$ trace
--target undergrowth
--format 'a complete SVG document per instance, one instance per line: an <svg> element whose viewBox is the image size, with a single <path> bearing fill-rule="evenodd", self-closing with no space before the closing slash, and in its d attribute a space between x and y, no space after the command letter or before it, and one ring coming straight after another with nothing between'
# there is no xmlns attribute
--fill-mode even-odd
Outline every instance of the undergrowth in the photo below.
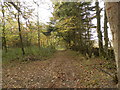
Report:
<svg viewBox="0 0 120 90"><path fill-rule="evenodd" d="M22 53L21 48L8 48L8 52L6 54L4 50L2 52L2 63L4 64L11 63L11 61L18 61L16 62L21 61L19 62L24 61L29 61L42 60L49 59L47 58L51 57L56 50L55 49L51 47L43 48L44 47L38 48L37 46L34 46L30 47L26 47L25 50L26 53L23 57Z"/></svg>
<svg viewBox="0 0 120 90"><path fill-rule="evenodd" d="M116 71L116 65L115 60L106 60L105 58L99 57L93 57L89 58L86 56L78 52L74 51L68 50L68 54L69 52L71 56L75 58L77 58L75 59L83 62L87 64L87 65L90 64L92 65L93 64L101 65L102 68L111 69L115 69Z"/></svg>

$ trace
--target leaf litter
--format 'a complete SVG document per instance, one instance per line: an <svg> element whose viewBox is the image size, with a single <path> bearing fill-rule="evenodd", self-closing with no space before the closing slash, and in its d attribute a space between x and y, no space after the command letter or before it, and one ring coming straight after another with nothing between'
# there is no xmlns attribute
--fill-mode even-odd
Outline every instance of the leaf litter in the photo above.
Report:
<svg viewBox="0 0 120 90"><path fill-rule="evenodd" d="M77 58L73 56L71 56L71 52L69 51L64 51L66 52L60 51L56 52L53 58L43 61L39 60L32 61L28 63L24 64L19 64L13 67L3 67L2 83L2 87L5 88L116 88L116 85L112 83L112 78L108 75L103 72L98 71L95 67L93 66L97 64L99 66L100 63L101 65L102 60L99 61L95 59L90 60L86 63L85 58L83 61L83 57L79 58Z"/></svg>

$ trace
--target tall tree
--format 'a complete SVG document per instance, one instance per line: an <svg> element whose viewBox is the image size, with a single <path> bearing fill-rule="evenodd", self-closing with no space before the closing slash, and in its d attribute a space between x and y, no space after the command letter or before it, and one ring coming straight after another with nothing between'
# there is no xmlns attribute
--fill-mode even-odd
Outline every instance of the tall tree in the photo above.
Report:
<svg viewBox="0 0 120 90"><path fill-rule="evenodd" d="M23 40L21 31L20 18L20 11L18 10L17 9L18 13L18 20L17 20L18 22L18 26L19 34L21 45L21 47L23 55L25 54L25 52L23 44ZM20 6L20 5L19 1L17 4Z"/></svg>
<svg viewBox="0 0 120 90"><path fill-rule="evenodd" d="M113 39L113 44L115 55L116 62L117 68L118 83L118 88L120 88L120 8L119 10L120 6L120 2L106 2L105 7L106 5L106 10L108 19L112 33Z"/></svg>
<svg viewBox="0 0 120 90"><path fill-rule="evenodd" d="M99 50L99 55L102 56L103 54L103 45L102 34L100 20L101 22L100 18L101 20L100 13L101 11L99 6L99 2L97 0L96 5L96 10L97 24L97 30L98 36Z"/></svg>
<svg viewBox="0 0 120 90"><path fill-rule="evenodd" d="M33 1L37 6L37 24L38 30L37 28L38 32L38 45L40 49L40 30L39 17L39 4L33 0Z"/></svg>
<svg viewBox="0 0 120 90"><path fill-rule="evenodd" d="M6 53L7 51L6 38L5 29L5 11L4 7L6 6L2 5L2 4L1 2L2 10L3 17L2 20L3 24L2 35L2 41L5 51ZM4 4L4 2L2 3Z"/></svg>
<svg viewBox="0 0 120 90"><path fill-rule="evenodd" d="M37 4L38 11L37 12L37 20L38 32L38 45L40 49L40 28L39 24L40 26L39 21L39 4Z"/></svg>
<svg viewBox="0 0 120 90"><path fill-rule="evenodd" d="M107 22L106 10L104 10L104 38L105 44L104 51L107 58L108 58L108 40L109 42L108 33L108 28L107 24L108 20Z"/></svg>
<svg viewBox="0 0 120 90"><path fill-rule="evenodd" d="M20 41L21 46L22 54L25 55L25 52L23 42L22 34L21 29L20 18L20 14L22 14L21 10L20 9L20 1L19 3L18 1L16 6L15 2L7 2L10 4L17 10L17 18L18 28Z"/></svg>
<svg viewBox="0 0 120 90"><path fill-rule="evenodd" d="M90 42L91 36L91 32L90 30L92 26L91 21L93 19L93 15L91 15L90 11L91 11L95 8L93 7L92 7L90 2L79 2L81 3L73 2L62 2L64 3L59 3L55 4L53 15L55 19L55 25L58 29L57 30L59 36L63 38L64 41L68 44L69 48L73 49L74 50L80 51L81 53L86 54L86 52L90 54L89 51L90 51L89 49L91 44Z"/></svg>

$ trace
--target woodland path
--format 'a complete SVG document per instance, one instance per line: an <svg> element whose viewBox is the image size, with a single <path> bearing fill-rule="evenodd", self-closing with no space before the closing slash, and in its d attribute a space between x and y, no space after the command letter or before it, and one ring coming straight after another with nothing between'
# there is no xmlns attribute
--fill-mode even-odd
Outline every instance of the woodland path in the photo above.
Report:
<svg viewBox="0 0 120 90"><path fill-rule="evenodd" d="M55 53L55 55L51 58L47 60L41 61L34 61L27 63L18 64L15 66L7 67L3 67L3 88L42 88L91 88L89 87L94 88L114 88L115 86L112 81L112 78L108 75L107 74L100 71L95 68L94 67L95 63L99 64L102 62L99 60L84 60L85 58L81 56L80 58L77 57L68 51L59 51Z"/></svg>

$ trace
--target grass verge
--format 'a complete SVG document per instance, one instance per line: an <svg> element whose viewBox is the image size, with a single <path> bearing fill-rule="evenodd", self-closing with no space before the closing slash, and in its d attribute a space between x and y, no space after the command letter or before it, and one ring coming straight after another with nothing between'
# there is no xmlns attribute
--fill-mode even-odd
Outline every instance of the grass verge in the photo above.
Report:
<svg viewBox="0 0 120 90"><path fill-rule="evenodd" d="M11 61L16 61L18 62L21 61L19 62L23 61L21 62L25 61L29 61L44 60L50 58L56 50L54 48L50 47L45 48L41 47L40 50L38 47L34 46L32 47L26 47L25 50L26 53L23 57L22 53L21 48L9 48L7 53L5 53L3 49L2 54L2 64L7 64L13 62Z"/></svg>

